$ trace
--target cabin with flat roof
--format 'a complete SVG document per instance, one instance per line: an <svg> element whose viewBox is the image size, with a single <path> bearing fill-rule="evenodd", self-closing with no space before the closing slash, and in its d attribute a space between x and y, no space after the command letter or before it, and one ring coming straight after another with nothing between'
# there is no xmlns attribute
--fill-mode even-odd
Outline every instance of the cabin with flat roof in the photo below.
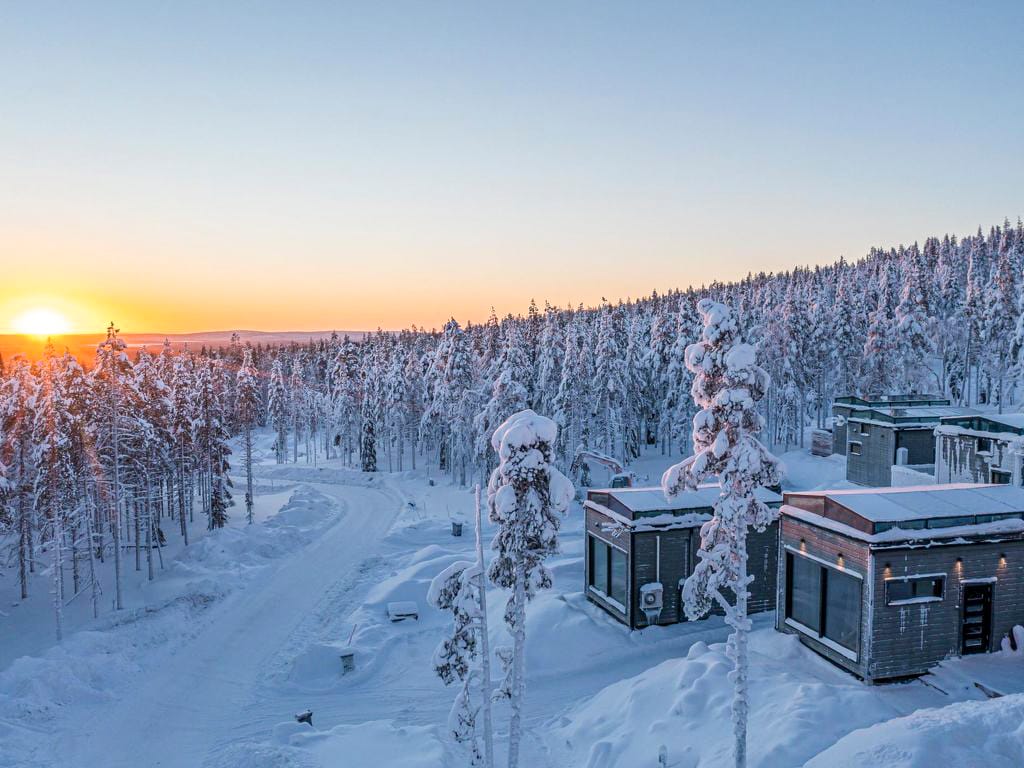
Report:
<svg viewBox="0 0 1024 768"><path fill-rule="evenodd" d="M899 463L916 466L929 474L934 473L935 449L934 430L942 418L976 414L974 410L944 405L860 409L847 419L847 480L861 485L883 487L892 485L892 465ZM899 449L907 449L903 455Z"/></svg>
<svg viewBox="0 0 1024 768"><path fill-rule="evenodd" d="M995 651L1016 624L1024 624L1024 488L1005 485L956 484L898 488L785 493L779 525L780 545L777 630L797 635L805 645L862 679L872 682L920 675L946 657Z"/></svg>
<svg viewBox="0 0 1024 768"><path fill-rule="evenodd" d="M938 395L928 394L894 393L895 394L870 394L862 396L847 395L835 398L832 405L832 430L833 454L847 455L847 425L850 417L861 411L877 408L928 406L949 406L951 401Z"/></svg>
<svg viewBox="0 0 1024 768"><path fill-rule="evenodd" d="M714 484L683 492L669 502L660 487L595 489L588 491L585 503L585 594L589 600L632 629L676 623L685 620L681 597L681 585L693 571L700 543L700 527L710 518L721 488ZM752 532L748 537L748 569L755 579L750 588L749 609L751 613L775 609L778 548L778 531L776 522L763 532ZM757 489L757 496L772 508L779 508L782 496L767 489Z"/></svg>
<svg viewBox="0 0 1024 768"><path fill-rule="evenodd" d="M1022 474L1022 459L1024 455L1024 413L955 416L943 418L934 431L936 442L935 475L939 483L965 482L1024 485Z"/></svg>

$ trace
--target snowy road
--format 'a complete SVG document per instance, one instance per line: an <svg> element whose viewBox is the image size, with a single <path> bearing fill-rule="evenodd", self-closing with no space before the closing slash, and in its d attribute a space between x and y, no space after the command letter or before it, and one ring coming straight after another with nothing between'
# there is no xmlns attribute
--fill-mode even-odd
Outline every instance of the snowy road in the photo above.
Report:
<svg viewBox="0 0 1024 768"><path fill-rule="evenodd" d="M377 489L324 483L307 483L341 502L346 514L318 539L215 607L204 629L172 654L159 655L138 680L134 690L112 705L95 708L88 719L77 722L75 732L55 734L53 750L63 765L112 768L150 766L165 768L198 768L214 750L250 730L250 711L265 709L267 702L260 697L260 682L299 627L331 587L350 578L391 527L402 507L399 493L387 487ZM278 721L292 717L293 709L278 712Z"/></svg>

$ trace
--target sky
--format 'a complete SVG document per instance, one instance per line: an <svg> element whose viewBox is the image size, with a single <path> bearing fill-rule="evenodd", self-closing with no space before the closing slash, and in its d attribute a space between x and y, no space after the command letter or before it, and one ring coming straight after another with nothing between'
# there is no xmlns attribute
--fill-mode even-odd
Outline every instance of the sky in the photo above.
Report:
<svg viewBox="0 0 1024 768"><path fill-rule="evenodd" d="M64 314L72 331L100 331L112 318L126 332L179 332L233 328L289 330L438 327L452 314L463 321L525 310L530 300L589 304L805 264L825 263L945 232L966 233L1024 215L1023 3L798 3L570 2L196 3L194 2L0 3L0 333L13 331L21 314L42 307Z"/></svg>

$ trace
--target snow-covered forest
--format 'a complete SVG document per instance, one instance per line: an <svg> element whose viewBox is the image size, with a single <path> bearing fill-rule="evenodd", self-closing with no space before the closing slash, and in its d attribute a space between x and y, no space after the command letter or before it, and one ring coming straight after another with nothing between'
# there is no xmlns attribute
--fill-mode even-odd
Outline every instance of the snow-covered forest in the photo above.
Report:
<svg viewBox="0 0 1024 768"><path fill-rule="evenodd" d="M96 605L96 560L115 559L114 601L119 605L122 569L153 570L154 550L170 535L188 542L191 526L221 527L229 514L248 515L249 490L232 490L227 471L246 474L247 456L231 456L228 439L263 425L275 430L278 463L339 458L365 471L437 468L460 484L485 481L495 464L490 435L510 415L528 407L553 419L559 428L554 460L565 471L581 446L633 461L645 445L668 456L688 453L694 407L683 351L700 333L696 302L706 296L736 308L741 336L753 343L772 383L758 407L767 425L765 441L780 450L803 444L805 427L824 425L831 398L841 393L894 391L941 392L962 403L1010 404L1021 372L1024 227L1018 220L967 237L945 236L887 250L874 248L864 259L664 293L587 308L529 307L525 314L463 325L453 318L439 331L416 328L369 334L359 343L343 338L273 347L232 344L225 348L130 354L112 325L94 360L77 360L50 347L42 361L9 360L2 366L0 396L0 562L16 565L25 591L41 550L52 550L58 634L61 601L89 593Z"/></svg>

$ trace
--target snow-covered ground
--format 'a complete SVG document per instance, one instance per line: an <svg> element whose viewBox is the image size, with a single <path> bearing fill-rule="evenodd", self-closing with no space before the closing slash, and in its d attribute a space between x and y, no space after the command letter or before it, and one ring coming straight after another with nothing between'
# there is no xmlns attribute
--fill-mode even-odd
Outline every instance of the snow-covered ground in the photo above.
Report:
<svg viewBox="0 0 1024 768"><path fill-rule="evenodd" d="M473 535L451 536L451 516L472 517L472 493L426 471L364 475L332 462L316 466L300 464L258 466L257 525L246 526L238 506L227 529L203 536L186 549L164 551L167 568L147 584L144 570L126 591L127 610L92 620L86 604L69 612L68 635L60 647L53 644L49 601L42 581L33 599L15 608L11 580L0 582L3 611L0 621L0 766L161 767L373 766L411 768L466 765L466 758L445 737L444 726L454 691L442 687L429 662L449 618L425 604L429 583L445 566L471 555ZM528 611L527 728L523 766L655 767L662 749L672 767L717 766L729 763L727 662L722 644L728 632L719 618L631 633L583 599L583 542L581 509L575 504L563 525L561 553L550 562L556 585L532 602ZM868 687L771 629L771 617L759 616L752 639L751 766L935 765L937 755L956 754L959 765L1023 764L1020 695L987 700L975 681L1012 695L1024 690L1024 658L1012 653L947 662L926 682ZM793 488L843 485L844 462L795 451L784 456ZM387 602L416 601L420 619L391 624L386 617ZM670 460L652 451L634 469L655 483ZM488 603L497 644L506 641L500 620L505 601L496 590ZM343 676L340 652L355 651L355 671ZM313 727L294 722L294 713L312 709ZM500 732L508 714L500 706L495 715Z"/></svg>

